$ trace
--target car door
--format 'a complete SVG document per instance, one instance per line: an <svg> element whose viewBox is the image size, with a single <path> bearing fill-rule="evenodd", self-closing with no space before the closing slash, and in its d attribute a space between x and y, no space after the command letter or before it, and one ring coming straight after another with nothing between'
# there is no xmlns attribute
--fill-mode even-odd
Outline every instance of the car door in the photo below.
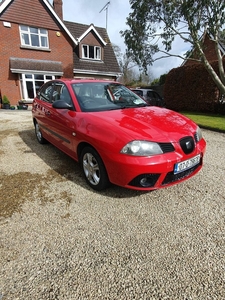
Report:
<svg viewBox="0 0 225 300"><path fill-rule="evenodd" d="M34 101L34 106L35 116L40 127L43 135L46 139L52 142L52 137L51 132L49 129L51 126L50 114L52 103L52 95L54 87L54 83L50 82L48 82L42 87L38 93L38 94Z"/></svg>
<svg viewBox="0 0 225 300"><path fill-rule="evenodd" d="M48 107L48 111L47 115L49 127L48 130L50 131L52 143L69 155L73 157L77 156L75 155L76 136L76 116L77 112L75 110L73 103L72 98L67 87L64 83L60 81L56 81L53 86L52 97L51 105ZM71 109L58 109L53 107L52 104L57 101L61 101L65 102L70 105Z"/></svg>

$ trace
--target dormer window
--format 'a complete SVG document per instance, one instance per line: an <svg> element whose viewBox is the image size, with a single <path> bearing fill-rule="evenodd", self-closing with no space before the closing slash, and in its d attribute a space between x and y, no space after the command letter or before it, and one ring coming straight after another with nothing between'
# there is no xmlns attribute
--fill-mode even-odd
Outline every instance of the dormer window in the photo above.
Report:
<svg viewBox="0 0 225 300"><path fill-rule="evenodd" d="M20 30L21 42L22 46L23 46L48 49L49 48L48 37L48 31L45 29L32 27L21 25L19 26Z"/></svg>
<svg viewBox="0 0 225 300"><path fill-rule="evenodd" d="M98 46L82 45L82 58L84 59L101 60L101 48Z"/></svg>

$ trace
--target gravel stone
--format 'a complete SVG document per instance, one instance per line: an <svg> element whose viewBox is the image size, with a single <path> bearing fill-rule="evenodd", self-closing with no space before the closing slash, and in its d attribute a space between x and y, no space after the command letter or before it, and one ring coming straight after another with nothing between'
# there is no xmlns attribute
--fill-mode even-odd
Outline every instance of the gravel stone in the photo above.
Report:
<svg viewBox="0 0 225 300"><path fill-rule="evenodd" d="M50 299L67 300L124 299L151 300L155 299L168 300L220 300L225 299L225 163L224 155L225 143L225 134L203 130L207 146L203 169L194 177L176 186L151 192L138 192L114 186L103 192L95 192L88 187L77 163L50 144L40 145L36 139L30 110L24 111L18 110L12 111L1 109L0 114L0 300L43 300Z"/></svg>

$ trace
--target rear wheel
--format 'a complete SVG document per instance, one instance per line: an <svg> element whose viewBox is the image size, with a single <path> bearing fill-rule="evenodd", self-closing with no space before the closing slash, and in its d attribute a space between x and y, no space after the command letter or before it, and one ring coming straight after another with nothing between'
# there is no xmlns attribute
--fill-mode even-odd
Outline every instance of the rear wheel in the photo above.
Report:
<svg viewBox="0 0 225 300"><path fill-rule="evenodd" d="M46 139L43 137L40 127L37 121L36 120L34 125L35 127L35 134L37 139L40 144L44 144L47 143Z"/></svg>
<svg viewBox="0 0 225 300"><path fill-rule="evenodd" d="M83 172L86 180L89 185L90 186L94 189L99 191L105 189L109 186L109 181L107 173L103 162L96 150L91 147L85 147L82 152L81 155L81 159Z"/></svg>

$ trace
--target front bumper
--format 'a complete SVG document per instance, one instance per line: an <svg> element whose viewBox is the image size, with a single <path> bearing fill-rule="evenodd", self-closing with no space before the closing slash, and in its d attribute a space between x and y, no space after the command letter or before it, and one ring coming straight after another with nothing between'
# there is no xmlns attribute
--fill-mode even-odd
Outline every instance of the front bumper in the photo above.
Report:
<svg viewBox="0 0 225 300"><path fill-rule="evenodd" d="M203 158L206 148L206 141L203 139L197 143L194 151L188 155L184 154L182 150L178 148L173 152L163 154L149 157L137 157L120 154L116 155L111 155L104 160L110 181L115 184L124 187L137 190L152 190L167 187L181 182L193 176L200 171L203 165ZM174 175L174 165L177 163L191 158L199 154L201 157L200 162L196 165L184 171Z"/></svg>

